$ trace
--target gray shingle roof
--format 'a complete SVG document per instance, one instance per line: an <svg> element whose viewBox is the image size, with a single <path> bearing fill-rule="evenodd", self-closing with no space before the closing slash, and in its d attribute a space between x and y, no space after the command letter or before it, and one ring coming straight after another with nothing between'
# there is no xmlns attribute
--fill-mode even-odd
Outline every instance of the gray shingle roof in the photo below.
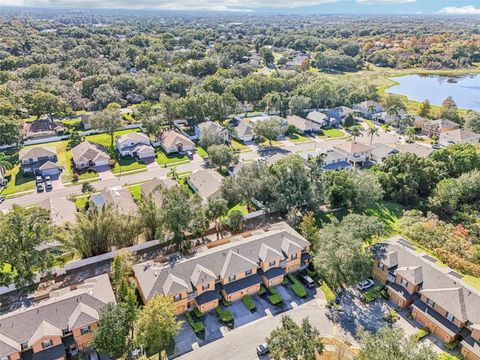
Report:
<svg viewBox="0 0 480 360"><path fill-rule="evenodd" d="M409 267L397 268L396 273L398 274L411 283L415 285L419 285L423 282L423 278L422 267L420 266L413 266Z"/></svg>
<svg viewBox="0 0 480 360"><path fill-rule="evenodd" d="M49 157L56 156L57 154L57 150L53 147L32 147L30 148L24 148L20 150L19 155L19 159L20 161L25 160L36 158Z"/></svg>
<svg viewBox="0 0 480 360"><path fill-rule="evenodd" d="M125 189L108 189L108 188L97 194L92 195L89 200L89 204L94 204L99 207L110 204L115 207L117 207L119 212L123 214L130 215L137 215L139 211L137 206L129 190Z"/></svg>
<svg viewBox="0 0 480 360"><path fill-rule="evenodd" d="M151 261L133 266L140 289L147 300L159 293L166 295L166 290L170 290L170 294L175 295L174 289L179 292L184 289L190 292L197 283L202 282L202 276L218 277L223 276L227 277L257 267L260 260L260 254L265 252L264 244L280 254L279 259L284 259L289 255L285 251L290 252L296 249L305 249L310 243L284 222L274 225L268 230L245 237L232 238L227 244L200 252L194 256L182 259L174 263L166 264L159 264ZM170 287L165 289L164 284L173 282L171 277L168 281L169 275L173 275L177 278L183 280L182 287L176 288Z"/></svg>

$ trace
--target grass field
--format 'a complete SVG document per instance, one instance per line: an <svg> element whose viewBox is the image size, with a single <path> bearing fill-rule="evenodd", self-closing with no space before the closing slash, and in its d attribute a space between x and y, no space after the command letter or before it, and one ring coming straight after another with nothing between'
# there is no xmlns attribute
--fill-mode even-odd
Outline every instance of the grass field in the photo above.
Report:
<svg viewBox="0 0 480 360"><path fill-rule="evenodd" d="M77 209L81 210L85 209L85 207L88 201L89 197L88 194L87 196L77 197L79 198L75 199L75 204L77 208Z"/></svg>
<svg viewBox="0 0 480 360"><path fill-rule="evenodd" d="M146 165L142 163L140 163L133 158L120 158L116 163L112 171L113 174L118 174L129 171L145 169Z"/></svg>
<svg viewBox="0 0 480 360"><path fill-rule="evenodd" d="M232 140L231 142L231 146L233 150L237 151L244 152L250 151L250 148L244 144L236 140Z"/></svg>
<svg viewBox="0 0 480 360"><path fill-rule="evenodd" d="M189 158L185 155L182 155L178 153L172 154L167 154L161 149L159 149L156 154L156 160L158 164L163 165L169 165L177 163L184 163L189 162Z"/></svg>
<svg viewBox="0 0 480 360"><path fill-rule="evenodd" d="M129 186L128 189L132 195L132 196L136 201L140 201L142 197L141 193L141 189L140 185L132 185L134 186Z"/></svg>
<svg viewBox="0 0 480 360"><path fill-rule="evenodd" d="M108 149L110 147L111 143L111 139L109 134L107 133L100 133L102 134L98 134L90 135L86 136L85 139L92 142L97 143L102 145ZM115 141L116 137L122 135L135 132L140 132L140 129L136 128L137 129L128 129L114 132L114 147L115 145Z"/></svg>
<svg viewBox="0 0 480 360"><path fill-rule="evenodd" d="M323 135L318 135L318 137L323 138L339 138L347 136L348 135L344 132L338 129L325 129L321 131L323 131Z"/></svg>
<svg viewBox="0 0 480 360"><path fill-rule="evenodd" d="M327 282L322 282L320 288L324 293L326 297L327 302L330 302L335 300L335 295L333 292L326 283Z"/></svg>
<svg viewBox="0 0 480 360"><path fill-rule="evenodd" d="M200 157L204 158L208 157L208 154L206 150L200 146L196 146L196 148L197 152Z"/></svg>
<svg viewBox="0 0 480 360"><path fill-rule="evenodd" d="M16 164L11 170L7 171L7 176L10 175L11 179L8 184L8 186L1 191L1 195L5 196L20 192L31 190L35 189L35 180L33 176L24 176L20 169L20 164Z"/></svg>
<svg viewBox="0 0 480 360"><path fill-rule="evenodd" d="M304 142L308 142L313 141L313 139L309 137L299 134L296 133L289 136L287 136L287 139L292 142L297 143Z"/></svg>

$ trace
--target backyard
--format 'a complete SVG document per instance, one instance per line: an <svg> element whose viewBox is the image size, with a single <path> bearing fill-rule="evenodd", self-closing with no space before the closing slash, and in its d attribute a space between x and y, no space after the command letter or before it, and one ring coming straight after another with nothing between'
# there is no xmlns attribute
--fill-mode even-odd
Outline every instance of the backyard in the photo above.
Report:
<svg viewBox="0 0 480 360"><path fill-rule="evenodd" d="M159 165L170 166L174 164L178 164L187 163L191 160L185 155L184 155L177 153L172 154L168 154L163 151L163 149L158 149L156 153L156 160Z"/></svg>

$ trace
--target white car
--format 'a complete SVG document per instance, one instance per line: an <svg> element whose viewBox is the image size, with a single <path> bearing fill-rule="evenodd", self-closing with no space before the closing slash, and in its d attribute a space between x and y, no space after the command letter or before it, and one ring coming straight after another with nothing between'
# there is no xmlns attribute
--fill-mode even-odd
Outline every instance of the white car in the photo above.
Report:
<svg viewBox="0 0 480 360"><path fill-rule="evenodd" d="M371 279L367 279L357 284L357 288L359 291L363 291L368 289L374 286L374 281Z"/></svg>

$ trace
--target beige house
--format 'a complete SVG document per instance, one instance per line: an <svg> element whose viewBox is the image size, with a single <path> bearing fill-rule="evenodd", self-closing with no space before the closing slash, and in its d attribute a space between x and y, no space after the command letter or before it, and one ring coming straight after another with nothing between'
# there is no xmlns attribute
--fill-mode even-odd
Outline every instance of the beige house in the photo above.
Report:
<svg viewBox="0 0 480 360"><path fill-rule="evenodd" d="M372 149L370 146L360 143L356 141L350 141L334 146L334 150L335 150L348 156L348 162L353 165L357 165L364 166L365 162L369 161L371 157Z"/></svg>
<svg viewBox="0 0 480 360"><path fill-rule="evenodd" d="M223 180L223 176L219 174L216 170L210 169L202 169L204 170L199 170L193 173L187 177L187 182L190 187L199 195L203 203L207 204L212 201L218 199L222 197L221 187Z"/></svg>
<svg viewBox="0 0 480 360"><path fill-rule="evenodd" d="M30 173L35 175L50 176L58 176L62 170L61 166L57 164L57 151L55 147L48 147L36 146L34 147L24 148L19 151L19 159L21 167L23 173Z"/></svg>
<svg viewBox="0 0 480 360"><path fill-rule="evenodd" d="M195 145L190 139L183 135L173 130L168 130L163 133L160 140L160 145L166 153L170 154L171 153L180 153L188 151L195 151Z"/></svg>
<svg viewBox="0 0 480 360"><path fill-rule="evenodd" d="M92 332L97 326L103 307L109 303L115 303L115 299L108 275L106 274L85 280L83 284L64 288L51 292L48 299L0 316L0 359L5 360L36 359L63 360L77 355L79 350L82 351L87 348L92 338Z"/></svg>
<svg viewBox="0 0 480 360"><path fill-rule="evenodd" d="M163 200L161 189L168 189L178 185L176 181L170 178L161 179L156 178L149 181L142 183L140 186L142 196L145 197L151 196L155 202L157 206L161 207Z"/></svg>
<svg viewBox="0 0 480 360"><path fill-rule="evenodd" d="M177 313L182 313L195 307L204 312L211 310L218 306L219 301L222 297L229 301L234 301L240 299L245 295L258 292L262 283L265 287L280 285L285 274L297 271L310 260L309 248L311 244L292 228L283 222L273 225L267 229L254 232L231 238L229 242L223 245L206 250L197 252L193 257L182 258L170 263L157 263L150 261L133 266L139 292L145 303L157 294L169 295L173 297L176 305Z"/></svg>
<svg viewBox="0 0 480 360"><path fill-rule="evenodd" d="M419 157L428 157L434 150L435 149L426 146L415 143L407 143L399 145L394 149L399 153L411 153L416 155Z"/></svg>
<svg viewBox="0 0 480 360"><path fill-rule="evenodd" d="M301 117L296 115L291 115L286 118L288 124L294 126L297 131L298 132L303 134L304 133L319 132L321 129L321 125L317 123Z"/></svg>
<svg viewBox="0 0 480 360"><path fill-rule="evenodd" d="M470 130L466 129L457 129L440 133L439 140L439 145L446 146L454 144L477 144L480 139L480 135Z"/></svg>
<svg viewBox="0 0 480 360"><path fill-rule="evenodd" d="M94 143L88 141L84 141L79 144L71 149L72 157L73 162L76 169L81 170L93 167L94 168L104 166L108 166L110 157L106 150L102 145Z"/></svg>
<svg viewBox="0 0 480 360"><path fill-rule="evenodd" d="M139 210L129 190L127 189L111 189L107 188L97 194L90 195L89 202L90 206L94 205L100 207L111 205L117 208L120 213L125 215L138 216Z"/></svg>

